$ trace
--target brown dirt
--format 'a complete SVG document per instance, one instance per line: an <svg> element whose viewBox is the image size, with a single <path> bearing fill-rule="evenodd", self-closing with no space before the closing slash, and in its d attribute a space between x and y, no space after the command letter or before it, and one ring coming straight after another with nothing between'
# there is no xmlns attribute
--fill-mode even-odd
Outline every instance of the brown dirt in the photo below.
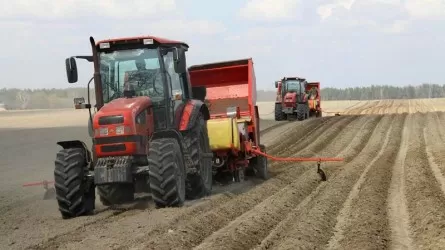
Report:
<svg viewBox="0 0 445 250"><path fill-rule="evenodd" d="M79 249L83 248L116 249L439 249L445 245L445 183L444 130L445 112L428 112L435 108L432 102L415 100L407 101L380 100L359 103L347 110L353 115L333 116L299 122L286 122L262 121L262 142L266 144L269 153L282 156L311 156L344 157L344 162L321 164L329 180L322 182L316 172L315 163L293 163L269 162L271 178L265 182L257 180L229 187L206 199L187 202L183 208L155 209L150 200L142 199L134 204L115 208L99 207L96 215L64 221L60 217L55 200L42 200L41 188L19 188L23 181L39 180L52 175L52 160L56 151L55 140L74 136L87 140L85 127L38 130L0 131L7 144L0 144L0 166L4 174L1 180L0 204L0 244L8 249ZM14 156L14 152L31 152L26 157Z"/></svg>

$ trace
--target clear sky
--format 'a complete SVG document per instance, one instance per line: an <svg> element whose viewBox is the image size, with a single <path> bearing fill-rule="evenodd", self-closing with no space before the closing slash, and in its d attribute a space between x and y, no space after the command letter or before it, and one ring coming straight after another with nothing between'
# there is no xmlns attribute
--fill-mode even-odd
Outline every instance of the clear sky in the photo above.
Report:
<svg viewBox="0 0 445 250"><path fill-rule="evenodd" d="M311 81L320 81L323 87L368 86L372 84L389 84L396 85L419 84L423 82L445 84L445 0L243 0L208 1L202 0L31 0L0 1L0 44L2 48L0 55L0 87L37 88L63 88L73 86L67 83L63 59L72 55L90 55L89 35L98 40L107 38L147 34L185 41L189 44L188 65L250 57L254 60L258 89L274 89L274 81L285 75L302 76ZM81 59L78 63L80 74L76 86L83 87L92 75L92 65Z"/></svg>

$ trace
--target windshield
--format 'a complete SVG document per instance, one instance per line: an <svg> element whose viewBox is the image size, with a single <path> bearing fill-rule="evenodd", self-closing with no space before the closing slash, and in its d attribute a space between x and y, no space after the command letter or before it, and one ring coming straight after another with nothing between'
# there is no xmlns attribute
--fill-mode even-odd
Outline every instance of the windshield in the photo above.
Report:
<svg viewBox="0 0 445 250"><path fill-rule="evenodd" d="M300 81L296 80L287 80L286 83L286 91L300 92Z"/></svg>
<svg viewBox="0 0 445 250"><path fill-rule="evenodd" d="M164 95L164 88L160 72L160 63L158 51L157 49L140 48L142 49L121 50L109 53L101 52L100 54L101 76L104 104L112 100L118 98L123 97L124 86L131 85L135 91L137 96L148 96L154 101L163 99Z"/></svg>

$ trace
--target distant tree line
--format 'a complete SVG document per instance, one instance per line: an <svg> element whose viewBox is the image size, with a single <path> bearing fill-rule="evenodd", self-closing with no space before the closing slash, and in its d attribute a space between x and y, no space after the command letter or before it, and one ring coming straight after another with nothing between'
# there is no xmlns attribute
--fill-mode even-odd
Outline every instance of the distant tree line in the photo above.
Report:
<svg viewBox="0 0 445 250"><path fill-rule="evenodd" d="M365 100L388 99L406 99L429 98L441 98L445 97L445 85L431 84L423 84L418 86L408 86L398 87L386 85L381 86L377 86L373 85L369 87L356 87L337 89L339 88L326 88L322 89L322 98L325 100Z"/></svg>
<svg viewBox="0 0 445 250"><path fill-rule="evenodd" d="M78 88L56 89L33 89L35 90L27 89L8 89L4 88L0 90L0 104L2 104L8 109L14 110L17 109L49 109L70 108L74 107L73 104L73 99L76 97L83 97L87 100L87 88ZM94 91L92 91L92 98L94 98Z"/></svg>
<svg viewBox="0 0 445 250"><path fill-rule="evenodd" d="M321 92L323 100L364 100L387 99L403 99L426 98L440 98L445 97L445 85L431 84L423 84L418 86L410 86L398 87L386 85L363 87L339 88L323 88ZM0 105L4 106L8 109L46 109L69 108L73 108L73 99L76 97L84 97L87 101L87 88L49 89L8 89L4 88L0 90ZM275 90L271 91L257 90L257 101L274 101L276 96ZM94 90L91 90L91 101L94 102Z"/></svg>

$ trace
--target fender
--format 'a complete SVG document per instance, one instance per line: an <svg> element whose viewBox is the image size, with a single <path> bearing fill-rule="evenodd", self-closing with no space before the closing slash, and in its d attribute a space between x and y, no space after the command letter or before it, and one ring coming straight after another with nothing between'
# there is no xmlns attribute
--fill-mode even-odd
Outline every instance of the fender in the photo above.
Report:
<svg viewBox="0 0 445 250"><path fill-rule="evenodd" d="M206 104L199 100L193 99L188 101L184 108L183 112L181 116L181 120L179 124L179 131L183 131L191 129L195 122L197 118L199 113L203 114L206 121L210 119L210 113L208 108Z"/></svg>
<svg viewBox="0 0 445 250"><path fill-rule="evenodd" d="M181 148L181 151L185 150L184 149L182 144L183 138L182 134L177 131L178 130L171 129L167 129L165 130L157 131L153 133L150 139L150 141L160 138L175 138L178 142Z"/></svg>
<svg viewBox="0 0 445 250"><path fill-rule="evenodd" d="M83 142L79 140L70 140L68 141L58 141L57 144L58 145L62 147L63 149L80 148L84 150L85 152L86 161L89 165L92 162L91 153L88 149L87 145Z"/></svg>
<svg viewBox="0 0 445 250"><path fill-rule="evenodd" d="M303 97L302 98L302 101L299 97L298 104L306 104L308 101L308 95L304 94L303 94L299 96Z"/></svg>
<svg viewBox="0 0 445 250"><path fill-rule="evenodd" d="M153 140L160 138L173 138L177 140L179 145L180 145L180 149L184 157L186 167L186 171L193 168L194 166L190 156L188 151L187 153L185 148L184 141L182 134L178 131L173 129L166 129L168 130L164 130L158 131L153 133L150 139L150 143Z"/></svg>

